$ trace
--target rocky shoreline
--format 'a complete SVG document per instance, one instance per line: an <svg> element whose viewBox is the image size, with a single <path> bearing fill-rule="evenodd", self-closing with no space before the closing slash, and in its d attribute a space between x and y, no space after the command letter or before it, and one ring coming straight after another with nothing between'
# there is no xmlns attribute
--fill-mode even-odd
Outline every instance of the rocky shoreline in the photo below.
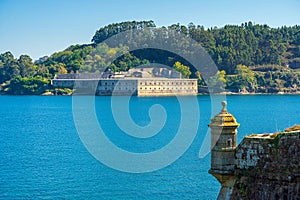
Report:
<svg viewBox="0 0 300 200"><path fill-rule="evenodd" d="M277 93L256 93L250 92L252 93L242 92L239 93L235 92L227 92L215 93L213 94L220 95L300 95L300 91L296 92L288 93L281 92ZM55 94L51 92L46 92L40 95L43 96L72 96L73 94L74 93L66 94ZM198 95L208 95L211 93L198 93Z"/></svg>

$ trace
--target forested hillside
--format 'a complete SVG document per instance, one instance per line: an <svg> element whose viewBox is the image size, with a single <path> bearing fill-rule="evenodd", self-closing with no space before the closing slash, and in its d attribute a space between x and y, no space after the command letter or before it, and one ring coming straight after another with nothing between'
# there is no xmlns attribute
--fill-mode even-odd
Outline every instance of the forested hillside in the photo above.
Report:
<svg viewBox="0 0 300 200"><path fill-rule="evenodd" d="M155 49L146 49L128 52L126 46L111 47L107 44L103 43L108 38L124 31L133 29L140 30L150 28L155 31L149 32L149 37L156 37L155 29L167 34L172 31L185 36L191 38L201 44L212 58L221 72L218 73L219 79L226 83L226 87L229 91L238 92L298 92L298 87L300 87L300 75L299 71L300 65L300 26L272 28L267 25L261 25L250 22L244 23L240 25L227 25L220 28L216 27L208 28L191 23L187 25L174 24L167 27L157 27L153 21L144 21L138 22L134 21L111 24L97 30L91 41L91 44L79 45L73 45L61 52L57 52L48 57L35 62L27 55L23 55L16 59L10 52L0 53L0 89L2 93L15 94L40 94L48 90L52 91L56 89L50 87L49 81L55 74L60 73L95 72L107 67L115 71L124 71L140 65L154 62L163 64L173 67L177 61L183 66L187 66L191 73L184 73L194 78L198 77L200 86L205 88L205 83L201 78L201 74L195 71L195 67L182 58L169 52ZM111 63L106 59L122 53L123 51L123 56L119 57ZM94 49L101 53L101 55L95 53ZM181 46L184 51L185 46Z"/></svg>

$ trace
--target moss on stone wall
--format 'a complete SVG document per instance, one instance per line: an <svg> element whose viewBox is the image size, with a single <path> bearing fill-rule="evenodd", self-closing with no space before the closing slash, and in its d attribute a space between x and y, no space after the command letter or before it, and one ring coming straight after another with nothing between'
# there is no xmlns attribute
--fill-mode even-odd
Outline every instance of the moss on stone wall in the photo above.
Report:
<svg viewBox="0 0 300 200"><path fill-rule="evenodd" d="M295 131L293 132L283 132L272 134L272 137L268 137L268 139L264 139L258 136L250 137L245 138L236 150L236 160L249 158L249 156L255 154L258 159L255 165L248 168L244 166L237 165L235 172L236 181L231 199L300 199L300 131ZM262 148L260 153L257 149Z"/></svg>

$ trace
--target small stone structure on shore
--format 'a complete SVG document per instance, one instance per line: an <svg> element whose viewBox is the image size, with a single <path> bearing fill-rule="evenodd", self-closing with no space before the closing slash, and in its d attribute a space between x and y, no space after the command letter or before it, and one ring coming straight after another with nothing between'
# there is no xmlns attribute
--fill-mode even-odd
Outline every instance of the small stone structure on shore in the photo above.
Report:
<svg viewBox="0 0 300 200"><path fill-rule="evenodd" d="M236 147L236 139L238 124L234 116L227 111L226 106L226 102L222 102L223 108L221 112L212 119L209 125L211 129L211 168L209 171L221 184L221 189L218 196L218 200L231 199L252 199L261 200L274 199L292 200L300 199L300 126L297 125L287 129L283 132L267 134L255 134L245 137L240 144Z"/></svg>

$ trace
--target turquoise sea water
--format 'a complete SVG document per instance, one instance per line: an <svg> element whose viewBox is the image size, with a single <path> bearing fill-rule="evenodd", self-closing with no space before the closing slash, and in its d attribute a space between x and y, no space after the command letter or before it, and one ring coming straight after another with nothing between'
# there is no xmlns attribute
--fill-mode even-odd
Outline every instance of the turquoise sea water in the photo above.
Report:
<svg viewBox="0 0 300 200"><path fill-rule="evenodd" d="M200 121L196 137L187 151L176 161L170 165L160 170L148 173L140 173L134 174L117 171L104 165L93 157L83 145L76 130L72 113L72 97L10 96L0 96L0 199L122 199L216 199L220 186L218 182L207 172L210 166L210 154L200 159L198 153L207 130L207 125L211 117L211 105L209 96L197 96L200 110ZM180 104L175 97L140 98L132 97L128 107L132 118L137 125L146 126L150 120L148 109L154 104L161 104L165 109L167 116L166 124L160 133L148 139L138 139L124 134L114 121L111 109L111 97L96 97L96 113L103 129L109 139L119 147L132 152L149 152L161 148L174 138L181 120ZM254 95L252 96L227 96L228 109L236 118L241 125L238 134L239 143L246 134L280 131L287 127L300 123L300 96L286 95ZM189 114L191 110L184 114Z"/></svg>

